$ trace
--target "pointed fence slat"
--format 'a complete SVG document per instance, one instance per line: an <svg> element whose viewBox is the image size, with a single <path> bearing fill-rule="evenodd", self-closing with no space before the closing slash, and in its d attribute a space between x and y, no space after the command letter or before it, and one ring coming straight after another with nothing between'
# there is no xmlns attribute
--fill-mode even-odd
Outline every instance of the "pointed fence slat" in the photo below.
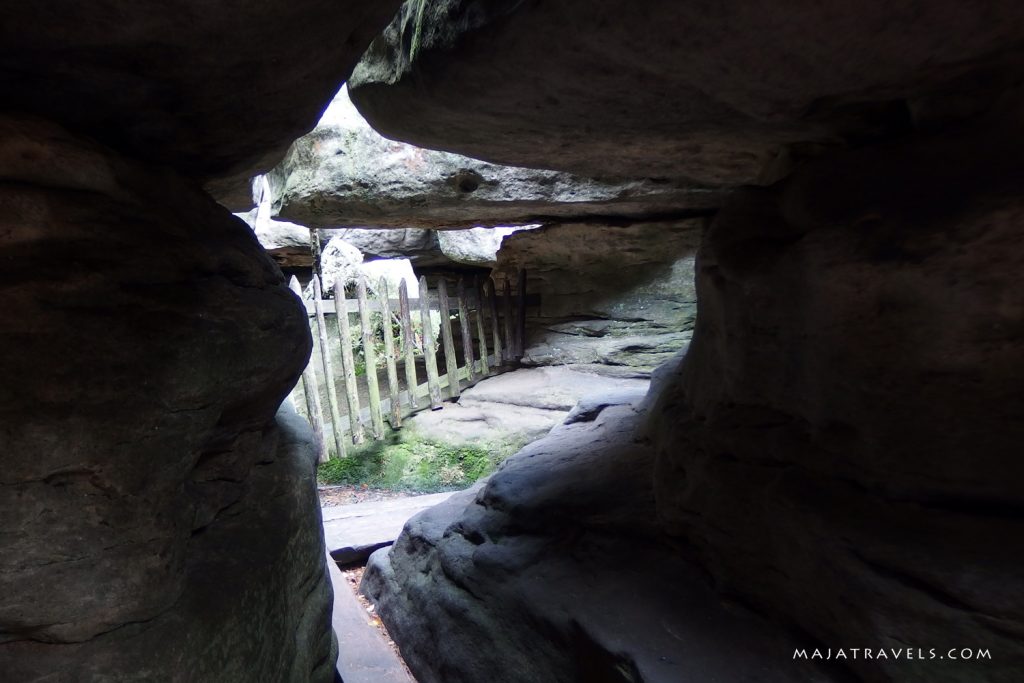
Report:
<svg viewBox="0 0 1024 683"><path fill-rule="evenodd" d="M385 277L380 277L378 289L378 297L382 307L382 323L385 359L389 388L390 410L390 421L392 429L398 429L401 425L401 409L399 401L399 394L400 390L398 377L396 356L388 287Z"/></svg>
<svg viewBox="0 0 1024 683"><path fill-rule="evenodd" d="M308 418L314 433L314 441L319 462L327 462L327 451L324 438L322 405L320 401L318 385L313 364L309 363L303 371L302 376L303 392L305 396ZM289 283L290 289L302 300L302 291L297 279L293 276Z"/></svg>
<svg viewBox="0 0 1024 683"><path fill-rule="evenodd" d="M414 411L418 406L415 389L418 385L415 361L415 342L408 295L408 287L404 277L399 283L399 303L402 333L402 340L404 355L404 367L407 387L409 387L408 396L409 408Z"/></svg>
<svg viewBox="0 0 1024 683"><path fill-rule="evenodd" d="M526 323L526 271L523 267L518 270L517 297L517 314L516 337L516 357L521 359L525 353Z"/></svg>
<svg viewBox="0 0 1024 683"><path fill-rule="evenodd" d="M455 353L454 339L451 326L450 313L450 303L447 293L447 284L444 278L440 278L438 282L439 312L440 311L442 339L443 343L447 375L449 380L448 391L450 398L458 398L461 393L458 378L458 365Z"/></svg>
<svg viewBox="0 0 1024 683"><path fill-rule="evenodd" d="M371 431L375 440L383 440L384 434L383 420L381 409L380 391L377 374L377 360L374 345L374 336L368 304L367 286L365 277L360 277L357 284L357 295L362 336L363 351L371 421Z"/></svg>
<svg viewBox="0 0 1024 683"><path fill-rule="evenodd" d="M352 439L355 444L365 443L365 435L360 418L360 405L357 388L351 331L347 311L347 305L343 283L339 279L334 286L336 310L341 312L337 314L342 363L343 383L345 388Z"/></svg>
<svg viewBox="0 0 1024 683"><path fill-rule="evenodd" d="M476 312L477 334L479 342L480 368L481 375L485 376L489 375L487 341L484 320L484 300L483 291L480 285L478 277L474 276L473 287L476 297Z"/></svg>
<svg viewBox="0 0 1024 683"><path fill-rule="evenodd" d="M506 360L511 361L515 359L515 351L513 331L511 288L509 279L504 277L503 300L503 323L505 356Z"/></svg>
<svg viewBox="0 0 1024 683"><path fill-rule="evenodd" d="M458 313L460 322L461 336L465 366L467 370L469 384L476 382L476 371L474 367L474 356L468 308L466 301L466 292L463 278L460 277L457 283L457 293L456 291Z"/></svg>
<svg viewBox="0 0 1024 683"><path fill-rule="evenodd" d="M322 292L320 278L314 274L312 279L315 313L315 319L318 335L321 360L327 391L333 437L337 457L346 457L347 453L342 432L339 401L335 384L333 366L330 355L330 347L328 343L328 335L322 302Z"/></svg>
<svg viewBox="0 0 1024 683"><path fill-rule="evenodd" d="M496 284L489 279L484 283L488 293L488 300L491 323L492 338L494 353L494 357L496 366L500 366L504 364L503 352L501 339L500 324L498 314Z"/></svg>
<svg viewBox="0 0 1024 683"><path fill-rule="evenodd" d="M431 318L429 304L429 287L425 276L421 276L419 282L421 319L423 334L424 346L423 350L428 380L428 391L431 407L435 410L442 408L440 382L438 372L436 353L436 342L433 337Z"/></svg>

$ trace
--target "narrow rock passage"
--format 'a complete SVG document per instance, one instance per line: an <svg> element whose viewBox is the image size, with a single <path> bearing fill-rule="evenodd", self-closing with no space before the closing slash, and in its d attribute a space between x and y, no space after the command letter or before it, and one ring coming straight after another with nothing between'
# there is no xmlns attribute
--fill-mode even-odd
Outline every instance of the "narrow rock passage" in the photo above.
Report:
<svg viewBox="0 0 1024 683"><path fill-rule="evenodd" d="M329 560L330 575L334 592L334 603L332 615L332 623L339 642L343 645L339 650L337 669L344 683L416 683L397 654L376 629L351 588L334 562Z"/></svg>

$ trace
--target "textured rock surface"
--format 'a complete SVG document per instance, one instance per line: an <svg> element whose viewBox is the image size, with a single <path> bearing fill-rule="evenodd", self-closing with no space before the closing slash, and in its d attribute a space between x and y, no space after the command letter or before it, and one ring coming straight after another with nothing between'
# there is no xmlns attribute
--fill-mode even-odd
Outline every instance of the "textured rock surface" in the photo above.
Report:
<svg viewBox="0 0 1024 683"><path fill-rule="evenodd" d="M496 227L492 228L473 228L462 230L438 231L437 237L441 251L447 257L457 263L481 266L495 266L497 259L497 253L504 239L521 228L512 227ZM523 226L523 229L541 227L536 225Z"/></svg>
<svg viewBox="0 0 1024 683"><path fill-rule="evenodd" d="M283 267L294 267L311 268L313 263L310 241L311 241L310 230L304 226L283 221L273 220L266 214L255 209L248 212L236 215L247 223L253 230L261 245L276 263Z"/></svg>
<svg viewBox="0 0 1024 683"><path fill-rule="evenodd" d="M375 41L349 81L353 102L376 129L389 137L499 163L573 171L577 173L693 179L702 183L731 185L778 177L791 160L828 147L903 134L913 125L927 125L978 111L1020 72L1024 18L1017 2L912 2L898 7L880 0L855 3L837 0L786 8L740 1L710 4L662 0L568 0L552 3L500 0L409 0L383 36Z"/></svg>
<svg viewBox="0 0 1024 683"><path fill-rule="evenodd" d="M257 675L285 681L330 680L331 641L328 634L329 590L324 580L310 453L295 434L274 426L274 413L305 363L311 345L302 310L246 226L174 174L136 164L42 122L1 118L0 129L0 259L3 263L0 383L0 518L4 519L0 560L0 668L6 680L250 680Z"/></svg>
<svg viewBox="0 0 1024 683"><path fill-rule="evenodd" d="M493 165L466 157L423 149L382 137L367 124L351 104L344 88L312 132L296 141L281 164L269 174L278 213L283 218L314 227L381 226L400 228L450 228L525 224L592 215L639 216L707 209L720 197L715 193L675 183L578 177L567 173Z"/></svg>
<svg viewBox="0 0 1024 683"><path fill-rule="evenodd" d="M657 478L658 510L670 531L694 543L724 591L740 595L760 609L783 615L823 643L869 642L894 648L908 645L990 648L992 662L930 662L909 669L904 662L862 660L848 664L863 680L940 682L1017 680L1024 665L1024 546L1003 541L1024 536L1024 461L1020 457L1024 428L1024 268L1021 107L979 122L977 131L955 131L931 140L862 151L811 165L777 189L748 194L716 219L702 246L698 276L700 311L692 345L674 391L665 396L652 432L660 448Z"/></svg>
<svg viewBox="0 0 1024 683"><path fill-rule="evenodd" d="M640 223L616 226L569 224L516 233L503 241L494 273L497 278L509 277L514 283L517 268L527 268L527 291L541 296L540 310L529 309L527 346L523 363L539 365L582 364L595 371L624 375L643 376L689 343L696 313L693 264L703 222L693 220L669 223Z"/></svg>
<svg viewBox="0 0 1024 683"><path fill-rule="evenodd" d="M324 248L321 254L321 275L326 288L332 292L334 283L340 281L347 285L355 282L361 273L361 266L363 262L363 255L358 249L342 239L332 238ZM331 292L324 292L325 296L332 296Z"/></svg>
<svg viewBox="0 0 1024 683"><path fill-rule="evenodd" d="M665 543L657 528L652 485L653 451L636 438L637 412L626 404L594 412L591 418L564 425L512 458L490 479L411 519L391 550L380 550L372 556L361 586L375 604L420 683L563 683L567 681L671 683L693 680L822 681L824 676L790 658L796 641L785 629L765 622L738 605L721 601L694 560Z"/></svg>
<svg viewBox="0 0 1024 683"><path fill-rule="evenodd" d="M28 112L63 122L66 127L91 135L135 158L168 165L192 177L219 180L214 189L239 211L251 207L247 177L276 164L292 139L310 129L367 44L396 11L397 0L349 0L328 5L312 0L266 2L255 6L237 2L213 6L201 0L189 0L171 5L146 0L127 4L113 0L74 5L52 0L6 5L0 23L0 111Z"/></svg>
<svg viewBox="0 0 1024 683"><path fill-rule="evenodd" d="M643 396L649 384L646 380L609 378L562 367L527 368L485 379L463 392L457 403L445 403L443 410L422 412L407 420L406 429L422 437L446 443L471 443L487 445L512 444L522 445L542 437L568 417L582 399L588 400L575 415L585 415L608 399L623 403Z"/></svg>
<svg viewBox="0 0 1024 683"><path fill-rule="evenodd" d="M343 228L339 229L321 229L319 232L322 242L338 237L359 249L366 259L386 259L403 258L408 259L418 267L449 264L451 262L441 251L436 233L432 230L411 228L407 229Z"/></svg>

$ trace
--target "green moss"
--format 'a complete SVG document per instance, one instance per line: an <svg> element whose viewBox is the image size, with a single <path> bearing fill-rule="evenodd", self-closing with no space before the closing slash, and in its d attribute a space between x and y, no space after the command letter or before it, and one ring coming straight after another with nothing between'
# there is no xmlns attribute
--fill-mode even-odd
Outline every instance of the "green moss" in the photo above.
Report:
<svg viewBox="0 0 1024 683"><path fill-rule="evenodd" d="M383 441L368 443L360 447L351 449L347 459L333 459L319 467L318 480L324 484L343 484L366 485L370 487L422 491L438 491L464 488L493 472L497 465L523 444L450 444L424 440L398 432L393 432Z"/></svg>

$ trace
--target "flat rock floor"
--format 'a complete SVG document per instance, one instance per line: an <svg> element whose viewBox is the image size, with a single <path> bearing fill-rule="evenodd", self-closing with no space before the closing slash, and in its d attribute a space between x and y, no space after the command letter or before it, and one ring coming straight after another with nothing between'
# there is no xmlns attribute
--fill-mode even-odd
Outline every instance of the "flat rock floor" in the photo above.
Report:
<svg viewBox="0 0 1024 683"><path fill-rule="evenodd" d="M337 665L338 673L344 683L416 683L393 646L387 642L374 623L375 617L366 610L357 597L352 586L345 580L335 562L328 560L334 595L332 622L339 645Z"/></svg>
<svg viewBox="0 0 1024 683"><path fill-rule="evenodd" d="M350 564L365 561L373 551L392 544L408 520L420 511L445 501L452 493L442 493L344 505L322 507L322 513L325 538L329 555L340 564Z"/></svg>

